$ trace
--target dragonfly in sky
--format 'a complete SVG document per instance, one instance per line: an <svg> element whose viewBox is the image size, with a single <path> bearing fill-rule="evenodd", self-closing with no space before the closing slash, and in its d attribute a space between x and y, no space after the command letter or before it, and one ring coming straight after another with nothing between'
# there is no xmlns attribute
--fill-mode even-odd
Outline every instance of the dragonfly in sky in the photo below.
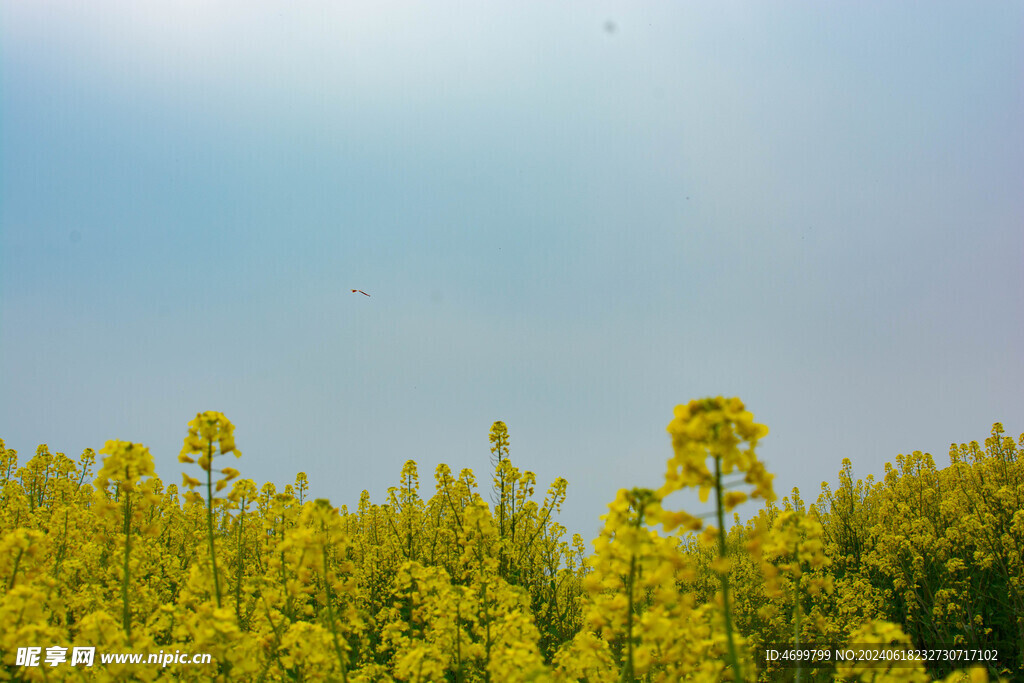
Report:
<svg viewBox="0 0 1024 683"><path fill-rule="evenodd" d="M351 289L352 294L353 293L357 293L357 292L369 297L370 295L363 291L358 289Z"/></svg>

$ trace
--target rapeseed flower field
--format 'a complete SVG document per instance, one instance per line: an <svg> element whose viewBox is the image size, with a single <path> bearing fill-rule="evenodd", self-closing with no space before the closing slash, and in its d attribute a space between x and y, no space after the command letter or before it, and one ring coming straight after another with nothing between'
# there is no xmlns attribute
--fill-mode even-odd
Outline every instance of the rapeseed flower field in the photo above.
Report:
<svg viewBox="0 0 1024 683"><path fill-rule="evenodd" d="M304 473L282 489L243 478L232 423L221 412L203 412L189 423L179 458L184 467L181 485L161 482L146 446L114 440L73 460L42 445L25 464L0 439L0 679L31 681L233 681L453 682L572 681L976 681L1024 679L1024 463L1024 434L1014 441L997 422L986 441L951 446L949 467L939 468L928 454L900 455L880 479L855 479L850 461L810 504L796 488L780 500L756 445L769 433L736 397L694 400L676 408L668 427L672 449L661 488L619 490L591 547L556 521L568 483L559 477L540 495L535 475L513 466L507 425L497 421L490 429L492 472L482 484L471 469L436 468L432 494L423 491L415 461L406 462L386 501L374 503L365 491L354 509L309 497ZM706 510L672 510L668 495L695 488ZM160 663L104 660L94 653L156 653ZM750 498L763 502L758 514L744 523L732 509Z"/></svg>

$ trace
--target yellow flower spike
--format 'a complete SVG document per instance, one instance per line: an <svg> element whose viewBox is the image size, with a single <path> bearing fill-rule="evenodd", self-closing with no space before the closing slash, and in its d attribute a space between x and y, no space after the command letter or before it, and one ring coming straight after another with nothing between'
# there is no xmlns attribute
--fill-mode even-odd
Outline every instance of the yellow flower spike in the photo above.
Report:
<svg viewBox="0 0 1024 683"><path fill-rule="evenodd" d="M215 493L223 490L230 479L235 478L228 472L237 472L229 467L221 471L227 475L215 484L212 479L213 467L213 458L233 452L237 458L241 456L235 445L234 426L222 413L215 411L207 411L199 414L188 423L188 433L183 442L183 447L179 456L179 462L193 462L191 455L198 455L197 463L206 474L206 507L208 548L210 557L216 601L218 609L223 609L222 596L215 544L214 531L213 507L226 504L223 500L215 500ZM183 474L183 484L190 489L200 485L200 481ZM191 489L186 497L191 503L200 497Z"/></svg>
<svg viewBox="0 0 1024 683"><path fill-rule="evenodd" d="M119 484L123 490L130 491L140 482L142 477L151 477L155 475L154 463L152 456L147 448L141 444L134 444L129 442L108 440L100 453L106 455L103 461L103 465L96 476L95 484L97 488L105 489L109 481L113 480Z"/></svg>
<svg viewBox="0 0 1024 683"><path fill-rule="evenodd" d="M124 550L121 571L122 617L122 628L126 637L130 638L132 633L129 584L130 580L130 559L133 526L138 532L138 524L132 525L140 509L150 503L146 495L131 495L140 487L146 490L152 486L149 482L142 482L143 477L150 478L155 476L154 462L149 450L144 445L116 440L107 441L100 453L106 455L94 483L97 490L105 492L111 480L115 481L120 491L117 504L123 511Z"/></svg>
<svg viewBox="0 0 1024 683"><path fill-rule="evenodd" d="M211 454L218 450L220 454L235 453L236 457L240 457L241 453L237 451L233 434L234 426L222 413L215 411L207 411L198 415L188 424L189 432L184 441L181 455L201 454Z"/></svg>
<svg viewBox="0 0 1024 683"><path fill-rule="evenodd" d="M755 452L757 441L768 433L767 427L754 422L754 417L739 398L720 397L697 399L676 407L667 429L672 439L674 455L668 462L665 484L657 491L664 496L679 488L696 486L701 503L707 502L713 489L719 526L706 528L699 537L703 545L717 548L717 559L712 561L713 567L720 576L726 632L727 658L734 677L739 678L743 676L733 636L728 578L724 522L724 514L747 500L748 493L737 491L724 492L722 477L737 471L744 474L746 483L753 485L750 497L774 500L774 493L771 486L771 476L757 459ZM663 515L663 520L672 524L678 520L670 515Z"/></svg>

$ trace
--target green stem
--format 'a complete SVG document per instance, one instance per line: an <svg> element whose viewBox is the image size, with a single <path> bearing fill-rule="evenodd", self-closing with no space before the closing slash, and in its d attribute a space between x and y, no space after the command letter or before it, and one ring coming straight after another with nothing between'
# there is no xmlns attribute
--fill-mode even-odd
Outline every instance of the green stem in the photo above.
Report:
<svg viewBox="0 0 1024 683"><path fill-rule="evenodd" d="M323 573L329 618L335 652L341 669L343 683L347 683L348 679L347 674L347 659L343 654L339 639L333 606L334 602L328 570L327 550L326 543L322 554L323 560Z"/></svg>
<svg viewBox="0 0 1024 683"><path fill-rule="evenodd" d="M213 443L207 445L208 450L207 475L207 505L208 537L217 603L218 608L222 607L221 592L220 588L219 575L216 562L214 537L213 528L213 515L212 511L213 501L212 479Z"/></svg>
<svg viewBox="0 0 1024 683"><path fill-rule="evenodd" d="M485 629L484 682L490 683L491 679L489 668L491 657L492 640L489 604L487 594L487 576L483 573L484 557L482 545L483 541L483 534L478 522L477 528L476 551L478 565L481 571L480 577L481 583L480 594L480 612Z"/></svg>
<svg viewBox="0 0 1024 683"><path fill-rule="evenodd" d="M63 559L65 555L67 546L67 536L69 513L66 502L65 500L64 520L61 540L56 559L55 565L54 576L59 576L61 570Z"/></svg>
<svg viewBox="0 0 1024 683"><path fill-rule="evenodd" d="M735 676L736 681L744 680L737 655L733 635L729 587L729 577L727 571L720 574L722 588L725 628L726 627L728 659ZM723 559L727 557L726 548L726 536L724 526L724 512L721 476L720 456L714 456L717 518L718 522L718 540L719 558Z"/></svg>
<svg viewBox="0 0 1024 683"><path fill-rule="evenodd" d="M130 639L131 635L131 626L128 584L129 586L129 573L130 569L129 560L131 545L131 508L130 504L131 500L129 493L125 491L124 502L124 522L125 544L122 589L123 614L122 618L123 622L123 628L127 637Z"/></svg>
<svg viewBox="0 0 1024 683"><path fill-rule="evenodd" d="M800 583L801 579L798 578L794 590L794 649L799 651L800 645L800 627L801 617L800 594ZM800 683L802 676L801 660L797 659L795 677L795 683ZM797 557L797 563L800 559Z"/></svg>
<svg viewBox="0 0 1024 683"><path fill-rule="evenodd" d="M484 674L486 683L490 683L490 673L489 668L486 668L490 663L492 641L491 634L491 627L489 611L489 606L487 600L487 588L486 579L483 579L481 591L481 611L484 617L485 629L485 665Z"/></svg>
<svg viewBox="0 0 1024 683"><path fill-rule="evenodd" d="M236 618L240 627L242 627L242 620L240 606L240 592L242 580L244 555L243 536L243 529L245 510L245 501L243 497L238 523L237 555L236 585L235 590Z"/></svg>
<svg viewBox="0 0 1024 683"><path fill-rule="evenodd" d="M627 658L620 676L620 682L635 681L634 665L633 638L634 595L633 586L635 582L636 566L636 555L631 553L630 566L630 571L627 584L628 605L627 620Z"/></svg>
<svg viewBox="0 0 1024 683"><path fill-rule="evenodd" d="M461 595L456 591L456 612L455 635L455 645L456 649L455 653L456 665L456 683L463 683L464 679L463 667L461 655Z"/></svg>
<svg viewBox="0 0 1024 683"><path fill-rule="evenodd" d="M15 583L16 577L24 550L20 547L14 561L12 571L9 578L7 588L8 592L12 589Z"/></svg>

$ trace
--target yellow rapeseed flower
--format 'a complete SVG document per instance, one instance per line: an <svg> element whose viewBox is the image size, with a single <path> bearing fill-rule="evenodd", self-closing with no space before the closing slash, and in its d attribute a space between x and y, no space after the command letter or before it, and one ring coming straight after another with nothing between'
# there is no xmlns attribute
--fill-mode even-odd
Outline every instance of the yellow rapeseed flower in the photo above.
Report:
<svg viewBox="0 0 1024 683"><path fill-rule="evenodd" d="M112 480L117 483L121 490L132 491L141 481L142 477L151 477L155 475L154 461L149 449L142 445L118 440L111 440L106 442L105 446L100 450L100 454L104 454L103 465L97 474L93 485L100 489L106 489L108 482Z"/></svg>

